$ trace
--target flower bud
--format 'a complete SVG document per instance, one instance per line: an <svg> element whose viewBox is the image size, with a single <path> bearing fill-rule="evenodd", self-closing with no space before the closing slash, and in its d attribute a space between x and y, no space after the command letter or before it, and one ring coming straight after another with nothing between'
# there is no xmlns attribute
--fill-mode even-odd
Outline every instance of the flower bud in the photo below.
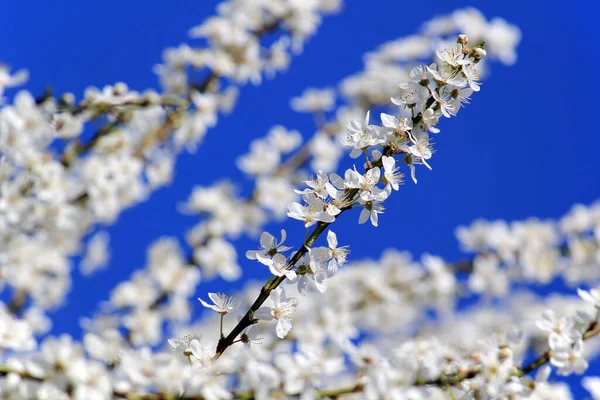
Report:
<svg viewBox="0 0 600 400"><path fill-rule="evenodd" d="M483 49L479 47L475 48L474 48L472 52L473 53L473 57L478 60L483 58L486 56L487 52Z"/></svg>
<svg viewBox="0 0 600 400"><path fill-rule="evenodd" d="M458 36L457 42L462 45L466 45L468 43L468 39L467 35L463 34L462 34Z"/></svg>
<svg viewBox="0 0 600 400"><path fill-rule="evenodd" d="M113 88L113 91L116 96L124 95L128 90L128 85L123 82L119 82L115 84Z"/></svg>
<svg viewBox="0 0 600 400"><path fill-rule="evenodd" d="M73 105L75 101L75 96L73 93L67 92L62 95L60 99L63 103L69 105Z"/></svg>
<svg viewBox="0 0 600 400"><path fill-rule="evenodd" d="M153 91L149 91L145 93L144 94L144 100L148 102L150 104L155 105L160 104L161 100L161 98L159 94Z"/></svg>
<svg viewBox="0 0 600 400"><path fill-rule="evenodd" d="M506 347L502 348L501 348L498 354L498 357L500 361L504 361L509 358L512 357L512 351L510 348Z"/></svg>

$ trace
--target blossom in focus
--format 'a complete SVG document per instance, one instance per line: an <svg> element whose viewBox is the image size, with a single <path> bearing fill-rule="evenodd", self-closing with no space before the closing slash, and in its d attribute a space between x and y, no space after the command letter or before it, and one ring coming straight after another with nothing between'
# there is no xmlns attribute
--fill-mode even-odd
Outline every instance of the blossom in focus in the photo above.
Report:
<svg viewBox="0 0 600 400"><path fill-rule="evenodd" d="M335 273L346 261L346 259L350 251L348 246L344 246L338 247L338 243L337 236L334 232L330 230L327 235L327 240L329 248L330 254L331 259L328 264L328 271L331 273Z"/></svg>
<svg viewBox="0 0 600 400"><path fill-rule="evenodd" d="M264 320L271 320L275 319L277 321L276 330L277 336L282 339L284 338L292 327L292 316L298 303L298 300L294 298L287 298L284 289L279 287L271 291L270 296L269 296L273 304L273 307L262 307L255 312L254 316L259 319Z"/></svg>
<svg viewBox="0 0 600 400"><path fill-rule="evenodd" d="M293 247L286 246L282 246L287 236L286 232L283 228L281 231L281 239L278 243L274 236L267 232L263 232L260 237L260 250L250 250L246 252L246 256L248 259L255 260L259 256L267 256L272 257L278 253L281 253L289 250Z"/></svg>
<svg viewBox="0 0 600 400"><path fill-rule="evenodd" d="M200 298L198 299L204 307L211 309L216 312L222 315L235 311L239 306L239 300L234 296L228 296L222 293L208 293L209 298L212 300L213 304L209 304Z"/></svg>
<svg viewBox="0 0 600 400"><path fill-rule="evenodd" d="M284 255L280 254L276 254L272 257L263 256L259 254L257 258L261 263L267 266L272 274L276 276L285 276L289 279L292 280L296 277L296 273L288 268L288 263L287 259Z"/></svg>

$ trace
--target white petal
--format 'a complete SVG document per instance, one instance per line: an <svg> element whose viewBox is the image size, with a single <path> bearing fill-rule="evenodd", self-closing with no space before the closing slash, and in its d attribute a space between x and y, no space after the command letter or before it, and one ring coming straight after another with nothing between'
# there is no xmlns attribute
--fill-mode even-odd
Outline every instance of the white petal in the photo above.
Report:
<svg viewBox="0 0 600 400"><path fill-rule="evenodd" d="M217 311L214 309L217 308L213 305L209 304L201 299L202 298L198 298L198 299L204 307Z"/></svg>
<svg viewBox="0 0 600 400"><path fill-rule="evenodd" d="M371 110L367 111L362 127L364 129L366 129L368 127L370 118L370 111Z"/></svg>
<svg viewBox="0 0 600 400"><path fill-rule="evenodd" d="M275 242L274 238L271 234L267 232L263 232L260 237L260 243L263 248L268 249L273 247Z"/></svg>
<svg viewBox="0 0 600 400"><path fill-rule="evenodd" d="M392 128L395 128L397 125L397 119L393 116L385 113L381 113L380 116L382 122L384 126Z"/></svg>
<svg viewBox="0 0 600 400"><path fill-rule="evenodd" d="M378 213L374 211L372 211L370 217L372 218L370 218L373 225L373 226L377 227L378 225Z"/></svg>
<svg viewBox="0 0 600 400"><path fill-rule="evenodd" d="M277 336L282 339L284 338L292 327L292 325L291 320L285 319L280 319L277 324L276 329Z"/></svg>
<svg viewBox="0 0 600 400"><path fill-rule="evenodd" d="M415 168L413 164L409 165L409 166L411 173L411 177L415 184L417 184L417 180L415 174Z"/></svg>
<svg viewBox="0 0 600 400"><path fill-rule="evenodd" d="M338 243L336 235L333 231L329 230L327 237L328 244L331 249L332 247L332 249L337 247Z"/></svg>
<svg viewBox="0 0 600 400"><path fill-rule="evenodd" d="M285 230L286 229L281 229L281 241L278 243L281 244L285 241L286 237L287 239L287 234Z"/></svg>
<svg viewBox="0 0 600 400"><path fill-rule="evenodd" d="M359 217L359 224L363 224L364 223L369 219L370 211L365 208L363 208Z"/></svg>
<svg viewBox="0 0 600 400"><path fill-rule="evenodd" d="M271 267L273 264L273 260L269 257L262 254L257 254L257 260L264 265Z"/></svg>
<svg viewBox="0 0 600 400"><path fill-rule="evenodd" d="M246 252L246 256L248 259L255 260L257 259L257 255L264 253L260 250L249 250Z"/></svg>
<svg viewBox="0 0 600 400"><path fill-rule="evenodd" d="M287 278L291 280L294 280L296 277L297 276L295 272L291 270L287 270L289 271L285 271L284 273Z"/></svg>

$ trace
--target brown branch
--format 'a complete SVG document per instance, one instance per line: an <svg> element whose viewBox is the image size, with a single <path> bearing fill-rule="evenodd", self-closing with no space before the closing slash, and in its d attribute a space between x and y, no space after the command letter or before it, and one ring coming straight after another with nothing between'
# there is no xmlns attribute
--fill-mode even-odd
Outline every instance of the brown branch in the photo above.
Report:
<svg viewBox="0 0 600 400"><path fill-rule="evenodd" d="M479 365L455 374L443 375L433 380L417 379L414 383L415 386L437 386L441 387L454 386L462 381L476 377L481 372L481 368ZM522 377L529 373L534 371L549 362L552 355L551 350L548 350L526 365L522 367L518 367L517 376ZM594 320L582 335L584 341L600 334L600 324Z"/></svg>
<svg viewBox="0 0 600 400"><path fill-rule="evenodd" d="M13 295L7 306L9 312L14 315L19 315L22 311L27 301L28 297L28 293L23 290L17 290Z"/></svg>

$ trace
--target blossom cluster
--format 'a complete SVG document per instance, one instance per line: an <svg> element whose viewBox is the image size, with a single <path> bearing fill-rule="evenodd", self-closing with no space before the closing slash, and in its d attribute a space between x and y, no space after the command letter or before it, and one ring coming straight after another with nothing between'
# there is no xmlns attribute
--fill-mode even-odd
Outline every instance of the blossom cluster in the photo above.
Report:
<svg viewBox="0 0 600 400"><path fill-rule="evenodd" d="M588 361L600 352L599 344L591 339L598 334L599 289L578 290L579 296L557 295L542 297L511 281L512 292L500 295L496 303L491 303L456 272L464 271L466 261L450 263L428 253L415 261L409 253L389 250L377 261L356 261L345 264L328 283L323 294L317 284L309 285L310 295L303 296L293 277L287 277L285 286L274 291L268 308L257 314L278 325L275 330L262 320L251 328L256 331L241 339L241 343L222 355L213 365L229 365L231 358L240 363L231 381L244 382L234 387L234 396L252 392L258 399L273 396L325 396L329 393L345 393L344 398L378 398L388 395L421 399L447 398L449 390L457 398L574 399L567 384L547 381L552 367L559 374L584 373ZM250 252L248 257L273 257L291 250L279 240L265 233L259 250ZM212 334L213 319L209 316L192 327L197 331L207 333L199 342L210 343L219 339ZM580 205L554 225L560 226L581 211L593 216L600 204L588 207ZM256 286L250 285L239 296L241 304L251 304L257 291ZM594 393L595 378L585 377L583 383ZM282 342L280 324L287 328L293 319L293 326ZM569 263L573 256L564 251L558 264ZM461 298L476 302L466 309L459 305ZM531 239L545 236L542 230L530 230ZM589 218L585 224L594 231L599 222ZM488 238L500 237L495 231L489 231ZM230 328L236 323L233 319L224 328ZM534 380L528 376L539 368ZM250 365L254 372L248 372L244 365ZM513 267L523 267L517 260ZM519 226L530 221L512 223ZM539 354L532 359L531 352ZM265 353L265 348L275 349Z"/></svg>
<svg viewBox="0 0 600 400"><path fill-rule="evenodd" d="M338 11L342 3L334 0L314 1L306 5L274 1L262 2L259 8L254 1L224 1L218 8L219 15L190 30L191 39L206 38L201 45L193 48L187 45L165 51L165 63L154 68L164 85L164 90L134 91L122 82L100 88L89 87L78 101L71 92L55 97L50 90L38 96L21 89L10 99L2 99L0 113L0 263L2 281L13 295L8 307L27 316L33 334L42 334L50 328L50 322L44 312L62 305L71 286L73 257L85 253L80 268L85 275L107 265L109 238L105 232L98 232L85 244L87 238L101 224L112 224L123 210L147 199L153 191L170 183L173 178L176 157L183 149L194 150L209 129L216 124L220 114L230 112L236 103L238 88L250 78L257 84L261 76L286 69L290 61L291 44L296 53L301 50L301 44L314 34L323 16ZM0 96L9 88L18 87L27 80L28 74L25 70L12 71L8 66L0 64ZM208 254L197 254L197 258L208 264L214 252L219 252L229 245L215 240ZM152 294L156 287L164 289L165 283L159 281L139 279L149 284L143 291ZM268 34L278 39L266 47L263 37ZM239 276L231 263L230 276ZM197 74L189 75L192 66Z"/></svg>
<svg viewBox="0 0 600 400"><path fill-rule="evenodd" d="M200 268L203 282L219 276L227 280L236 280L241 274L241 262L233 241L243 235L257 235L270 220L283 218L288 212L288 205L298 200L299 194L316 190L324 201L328 195L324 187L328 180L336 175L318 171L322 166L324 171L335 169L344 150L342 140L347 136L346 125L348 119L364 119L366 112L362 99L347 98L348 103L336 107L336 96L333 88L323 90L309 89L299 97L292 99L291 106L301 112L312 112L317 122L317 129L313 136L302 145L298 131L277 125L267 132L266 137L252 141L249 152L237 159L238 166L255 180L254 190L247 197L240 193L233 181L219 181L210 186L195 186L186 203L180 208L183 213L200 216L200 222L188 232L187 241L190 248L184 251L187 255L176 271L184 271L188 268ZM186 284L178 294L178 286L174 284L170 290L161 289L162 285L155 282L153 262L149 262L149 266L136 272L129 282L121 285L134 286L145 293L152 293L153 302L145 302L142 308L156 318L148 319L156 322L153 331L157 332L161 322L171 322L174 315L183 316L190 314L190 305L183 300L191 294ZM384 156L379 167L383 181L390 182L391 189L397 189L402 175L395 172L393 157ZM381 208L377 202L374 207L372 203L362 210L361 220L376 219ZM119 310L124 310L121 319L140 307L124 307L120 304L114 304L109 310L105 309L98 314L98 319L108 311L111 315ZM391 79L399 79L398 83L409 79L408 67L417 61L406 57L398 66L405 73ZM397 117L384 113L382 129L390 130ZM316 168L316 177L307 179L308 173L304 168L309 161L311 167ZM343 180L336 178L338 186L332 188L341 194L344 187ZM441 42L438 37L431 37L428 46ZM294 192L293 188L306 183L308 188ZM389 97L384 101L372 107L390 105ZM411 141L406 147L411 151L418 149ZM403 111L394 105L388 112ZM402 122L413 119L401 116ZM388 86L390 81L380 77ZM197 279L188 282L198 283ZM479 65L486 59L480 59Z"/></svg>
<svg viewBox="0 0 600 400"><path fill-rule="evenodd" d="M560 221L477 222L456 231L462 247L475 255L454 263L426 253L417 261L409 254L389 249L379 260L349 261L349 246L339 245L333 222L358 207L358 222L378 226L386 202L405 180L403 170L417 184L417 167L434 168L431 134L440 133L440 120L455 117L480 88L490 59L514 64L520 30L499 18L489 21L475 9L460 10L427 22L419 34L384 44L365 57L365 69L334 88L310 88L289 103L295 111L312 113L317 129L307 140L298 131L275 124L265 137L251 141L249 152L237 158L237 166L255 181L254 191L246 198L230 180L195 188L180 211L200 217L200 222L187 233L187 248L173 238L160 238L149 246L146 266L116 286L92 318L82 318L83 341L68 336L42 337L52 324L45 312L62 304L69 290L73 255L82 254L81 273L90 274L109 263L109 236L95 226L115 221L122 210L145 200L154 190L172 181L176 156L184 149L193 150L222 114L233 110L240 86L284 70L327 14L340 10L341 0L288 1L228 0L217 7L217 15L189 32L203 44L197 48L186 44L165 51L162 64L154 67L164 89L139 93L122 84L88 89L79 103L70 93L56 98L49 92L37 98L23 90L0 109L0 280L10 301L0 304L0 346L4 351L0 368L0 397L18 399L163 399L302 398L521 399L572 399L568 385L548 380L552 367L558 375L583 374L600 349L591 339L599 334L600 284L600 204L576 207ZM240 278L242 264L232 240L261 232L268 222L287 217L301 221L307 234L302 242L289 244L286 231L260 234L258 249L246 251L246 256L272 275L264 286L248 285L236 296L212 292L197 298L208 311L191 323L193 302L200 280ZM561 278L580 295L539 297L526 283L548 284ZM24 82L28 74L0 65L0 94ZM600 378L586 377L582 382L595 398L600 398ZM348 151L357 164L338 175L339 160ZM98 131L89 132L90 121L100 122ZM373 123L376 110L381 123Z"/></svg>

